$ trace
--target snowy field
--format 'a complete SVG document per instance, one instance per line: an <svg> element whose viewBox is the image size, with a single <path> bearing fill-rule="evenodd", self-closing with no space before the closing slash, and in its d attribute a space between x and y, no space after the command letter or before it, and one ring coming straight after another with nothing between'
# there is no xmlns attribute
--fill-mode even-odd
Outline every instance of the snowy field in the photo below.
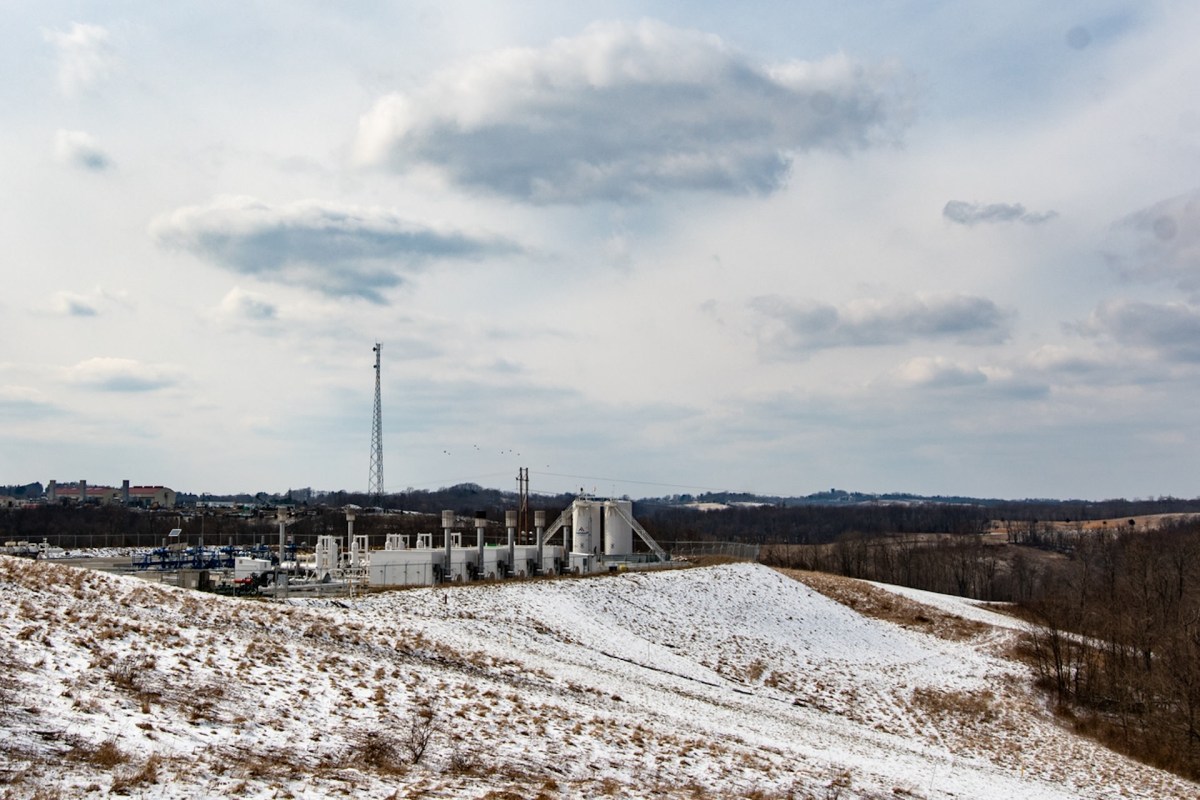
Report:
<svg viewBox="0 0 1200 800"><path fill-rule="evenodd" d="M8 676L0 703L0 797L101 797L113 792L148 798L240 797L635 798L1171 798L1200 796L1200 787L1119 756L1064 730L1030 691L1026 668L1004 657L1014 631L1005 628L954 641L862 615L769 568L754 565L391 592L348 601L312 601L286 606L217 597L56 564L4 558L0 560L0 664ZM965 613L959 600L931 601L929 613Z"/></svg>

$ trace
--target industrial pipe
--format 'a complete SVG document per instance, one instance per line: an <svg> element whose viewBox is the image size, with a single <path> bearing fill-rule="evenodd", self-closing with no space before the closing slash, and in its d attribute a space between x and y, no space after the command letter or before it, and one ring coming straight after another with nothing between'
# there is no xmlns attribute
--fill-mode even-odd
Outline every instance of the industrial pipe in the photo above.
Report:
<svg viewBox="0 0 1200 800"><path fill-rule="evenodd" d="M546 520L546 512L543 510L534 510L534 519L537 547L537 564L539 572L544 574L544 557L543 553L544 545L544 531Z"/></svg>
<svg viewBox="0 0 1200 800"><path fill-rule="evenodd" d="M518 518L518 513L515 511L506 511L505 515L507 534L508 560L508 569L510 573L514 571L515 565L515 535Z"/></svg>
<svg viewBox="0 0 1200 800"><path fill-rule="evenodd" d="M453 510L443 510L442 515L442 521L444 536L445 557L444 578L447 581L452 580L452 530L455 519L455 515Z"/></svg>
<svg viewBox="0 0 1200 800"><path fill-rule="evenodd" d="M475 523L477 540L478 566L481 571L483 566L485 540L486 516L486 511L477 511L475 517Z"/></svg>

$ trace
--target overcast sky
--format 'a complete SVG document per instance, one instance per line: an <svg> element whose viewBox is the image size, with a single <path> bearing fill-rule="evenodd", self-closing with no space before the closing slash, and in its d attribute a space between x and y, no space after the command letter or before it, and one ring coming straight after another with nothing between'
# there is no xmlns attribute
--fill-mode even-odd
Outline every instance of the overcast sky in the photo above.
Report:
<svg viewBox="0 0 1200 800"><path fill-rule="evenodd" d="M592 490L635 497L723 489L794 495L834 488L984 496L1086 498L1200 495L1200 5L1190 2L606 2L6 2L0 32L0 483L58 480L166 485L194 493L368 486L375 340L382 341L385 481L389 491L473 482L511 490L519 467L528 467L534 491Z"/></svg>

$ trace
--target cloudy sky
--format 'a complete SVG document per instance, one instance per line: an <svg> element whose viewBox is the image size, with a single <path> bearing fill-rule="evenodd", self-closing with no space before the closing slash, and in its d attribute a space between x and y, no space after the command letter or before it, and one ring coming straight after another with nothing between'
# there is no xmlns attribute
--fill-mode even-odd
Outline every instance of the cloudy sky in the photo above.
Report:
<svg viewBox="0 0 1200 800"><path fill-rule="evenodd" d="M1176 0L1067 2L518 2L9 2L0 29L0 431L0 483L63 481L158 483L193 492L367 487L374 380L372 343L382 341L386 486L394 491L467 482L513 489L518 467L529 467L534 491L593 490L642 496L724 489L791 495L836 488L1009 497L1131 497L1200 495L1200 5Z"/></svg>

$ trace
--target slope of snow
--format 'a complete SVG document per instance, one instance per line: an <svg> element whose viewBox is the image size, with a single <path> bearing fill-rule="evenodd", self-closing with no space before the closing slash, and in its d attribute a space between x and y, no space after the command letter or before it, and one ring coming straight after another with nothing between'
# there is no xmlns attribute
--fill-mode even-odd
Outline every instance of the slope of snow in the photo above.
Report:
<svg viewBox="0 0 1200 800"><path fill-rule="evenodd" d="M1014 617L992 608L1004 606L1002 604L943 594L891 584L867 581L868 584L914 601L960 617L996 627L1020 631L1027 627L1025 623Z"/></svg>
<svg viewBox="0 0 1200 800"><path fill-rule="evenodd" d="M1025 668L993 655L995 643L946 641L857 614L778 572L754 565L380 593L351 601L295 601L291 607L222 598L51 564L0 558L0 656L13 680L0 709L5 736L0 769L11 796L101 796L114 789L146 797L533 797L1150 798L1196 796L1197 786L1122 758L1059 728L1028 689ZM418 764L404 744L424 732L432 738Z"/></svg>

